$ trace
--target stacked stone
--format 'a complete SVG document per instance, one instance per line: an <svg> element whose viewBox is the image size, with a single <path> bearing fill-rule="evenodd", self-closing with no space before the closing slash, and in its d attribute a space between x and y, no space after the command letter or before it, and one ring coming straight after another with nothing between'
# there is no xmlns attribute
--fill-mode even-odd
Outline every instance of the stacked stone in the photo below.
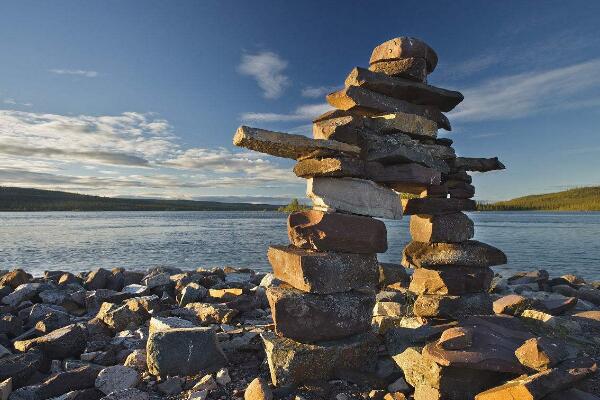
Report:
<svg viewBox="0 0 600 400"><path fill-rule="evenodd" d="M473 210L475 205L468 172L474 165L488 167L494 160L457 158L450 139L437 138L438 128L451 129L449 121L443 113L451 110L464 99L461 93L426 85L426 78L436 67L437 55L428 45L418 39L402 37L384 43L374 49L368 69L355 67L346 78L344 89L327 95L327 101L335 108L313 120L313 138L241 126L236 133L233 144L268 154L297 160L294 170L296 175L307 179L307 195L313 202L312 210L290 215L288 222L289 246L272 246L267 253L275 275L282 283L269 289L268 296L275 325L275 334L263 336L274 385L294 384L313 379L329 379L343 370L370 369L376 359L376 345L369 330L378 279L377 253L387 250L385 225L372 217L400 219L403 213L413 215L411 226L414 241L404 250L404 265L418 268L410 288L419 294L414 312L422 316L452 317L454 307L464 298L463 312L488 313L488 309L470 306L480 297L465 294L486 291L491 279L489 266L502 260L501 251L472 240L473 224L462 211ZM420 197L401 202L401 193L415 194Z"/></svg>

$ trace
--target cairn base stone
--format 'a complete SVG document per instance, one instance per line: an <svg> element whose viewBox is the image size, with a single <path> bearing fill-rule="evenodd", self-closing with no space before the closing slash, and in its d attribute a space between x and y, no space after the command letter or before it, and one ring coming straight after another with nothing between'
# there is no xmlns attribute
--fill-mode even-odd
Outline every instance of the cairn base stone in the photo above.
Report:
<svg viewBox="0 0 600 400"><path fill-rule="evenodd" d="M377 359L378 341L373 333L365 333L336 341L322 342L314 344L305 344L287 338L283 338L269 332L261 335L265 348L271 375L272 383L277 386L295 385L314 380L329 380L335 377L337 373L342 373L346 371L374 371Z"/></svg>
<svg viewBox="0 0 600 400"><path fill-rule="evenodd" d="M410 231L412 240L419 242L462 242L471 239L474 235L474 223L465 213L453 213L444 215L412 215L410 219Z"/></svg>
<svg viewBox="0 0 600 400"><path fill-rule="evenodd" d="M483 268L498 265L506 264L507 260L506 255L500 250L490 245L473 240L469 240L461 243L428 243L412 241L404 248L402 264L406 267L421 268L434 268L446 266L455 266L478 267Z"/></svg>
<svg viewBox="0 0 600 400"><path fill-rule="evenodd" d="M334 252L314 252L293 247L281 246L270 246L268 252L268 258L274 272L275 277L304 292L325 294L349 291L355 289L367 289L374 290L378 281L378 263L375 254L361 254Z"/></svg>
<svg viewBox="0 0 600 400"><path fill-rule="evenodd" d="M309 342L338 339L367 331L370 327L373 307L375 303L375 293L354 291L324 295L307 293L302 292L285 284L268 288L266 293L270 306L275 326L275 331L278 335L303 342Z"/></svg>
<svg viewBox="0 0 600 400"><path fill-rule="evenodd" d="M452 266L448 267L443 267L435 270L431 269L419 268L414 271L409 287L409 291L419 294L456 295L471 293L487 292L494 276L494 272L489 268Z"/></svg>
<svg viewBox="0 0 600 400"><path fill-rule="evenodd" d="M472 315L489 315L493 314L492 300L487 293L480 293L471 295L455 296L433 295L419 295L415 301L414 308L414 314L423 317L440 317L445 318L458 319Z"/></svg>
<svg viewBox="0 0 600 400"><path fill-rule="evenodd" d="M354 253L384 253L387 249L387 231L384 223L374 218L336 213L326 213L314 210L292 213L288 218L288 236L292 244L296 247L318 251L334 251Z"/></svg>

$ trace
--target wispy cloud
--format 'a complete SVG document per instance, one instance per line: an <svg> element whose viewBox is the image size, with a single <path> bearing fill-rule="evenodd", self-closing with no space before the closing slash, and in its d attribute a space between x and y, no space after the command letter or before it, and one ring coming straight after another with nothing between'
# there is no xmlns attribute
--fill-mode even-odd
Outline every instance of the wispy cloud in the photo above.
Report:
<svg viewBox="0 0 600 400"><path fill-rule="evenodd" d="M99 75L97 71L90 70L72 69L51 69L50 72L55 74L64 75L72 75L85 77L90 78L94 78L98 76Z"/></svg>
<svg viewBox="0 0 600 400"><path fill-rule="evenodd" d="M295 111L287 114L277 113L246 112L241 115L240 119L245 122L282 122L311 120L323 113L332 109L330 105L326 103L321 103L317 104L310 104L297 107Z"/></svg>
<svg viewBox="0 0 600 400"><path fill-rule="evenodd" d="M519 118L575 103L581 107L592 106L600 100L600 58L589 61L554 69L537 71L501 77L486 81L462 91L466 99L450 115L454 120L467 121L498 120Z"/></svg>
<svg viewBox="0 0 600 400"><path fill-rule="evenodd" d="M314 87L310 86L302 89L301 94L303 97L312 98L318 98L340 89L342 87L336 86L324 86Z"/></svg>
<svg viewBox="0 0 600 400"><path fill-rule="evenodd" d="M262 91L265 98L273 99L281 96L284 90L290 83L289 78L282 72L287 68L288 62L283 60L277 53L265 51L255 54L243 54L241 62L237 69L241 74L253 77L257 82Z"/></svg>

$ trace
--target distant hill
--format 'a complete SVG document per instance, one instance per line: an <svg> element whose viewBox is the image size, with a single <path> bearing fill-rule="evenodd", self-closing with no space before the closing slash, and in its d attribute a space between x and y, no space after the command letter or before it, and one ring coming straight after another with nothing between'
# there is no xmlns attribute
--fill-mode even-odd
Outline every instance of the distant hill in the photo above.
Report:
<svg viewBox="0 0 600 400"><path fill-rule="evenodd" d="M266 204L230 203L207 201L173 200L147 199L137 199L115 198L85 195L66 192L14 187L0 187L0 211L268 211L277 210L278 206Z"/></svg>
<svg viewBox="0 0 600 400"><path fill-rule="evenodd" d="M483 211L524 211L529 210L552 211L600 211L600 185L593 187L584 187L553 193L524 196L510 200L487 204L478 204L478 210Z"/></svg>

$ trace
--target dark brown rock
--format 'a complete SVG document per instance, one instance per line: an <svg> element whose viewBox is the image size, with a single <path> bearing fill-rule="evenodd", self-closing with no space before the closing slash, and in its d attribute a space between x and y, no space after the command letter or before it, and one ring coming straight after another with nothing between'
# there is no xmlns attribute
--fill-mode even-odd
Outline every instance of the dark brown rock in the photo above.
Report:
<svg viewBox="0 0 600 400"><path fill-rule="evenodd" d="M406 101L400 100L356 86L351 86L327 95L327 100L333 107L365 116L369 116L379 114L401 112L409 114L415 114L432 120L436 122L438 126L447 130L451 129L450 123L446 116L442 114L438 107L430 106L416 105Z"/></svg>
<svg viewBox="0 0 600 400"><path fill-rule="evenodd" d="M473 343L473 329L470 327L459 327L461 326L447 329L442 334L440 338L437 342L438 346L445 350L460 350L467 349L471 347Z"/></svg>
<svg viewBox="0 0 600 400"><path fill-rule="evenodd" d="M383 73L374 72L364 68L356 67L350 73L345 82L345 86L358 86L399 99L408 101L415 104L426 105L435 105L442 111L449 112L465 98L460 92L447 90L405 79L392 77Z"/></svg>
<svg viewBox="0 0 600 400"><path fill-rule="evenodd" d="M542 337L528 339L525 343L515 350L515 354L521 364L534 370L541 371L546 370L556 365L569 357L569 352L565 345L543 337Z"/></svg>
<svg viewBox="0 0 600 400"><path fill-rule="evenodd" d="M412 240L420 242L462 242L471 239L474 235L474 223L465 213L453 213L452 214L436 215L412 215L410 219L410 231Z"/></svg>
<svg viewBox="0 0 600 400"><path fill-rule="evenodd" d="M413 215L417 214L430 215L440 215L460 212L463 211L474 211L476 208L476 202L469 199L459 199L439 198L428 197L424 198L402 199L403 213L405 215Z"/></svg>
<svg viewBox="0 0 600 400"><path fill-rule="evenodd" d="M344 110L332 110L325 113L313 120L313 138L318 139L333 140L354 145L358 144L358 135L365 129L364 124L364 117Z"/></svg>
<svg viewBox="0 0 600 400"><path fill-rule="evenodd" d="M458 157L450 163L451 169L458 171L468 171L487 172L497 170L502 170L506 168L498 159L497 157L491 158L478 158Z"/></svg>
<svg viewBox="0 0 600 400"><path fill-rule="evenodd" d="M306 292L326 294L364 288L375 289L378 281L378 264L375 254L359 254L335 252L313 252L292 247L280 246L270 246L268 253L268 258L274 272L275 277L298 289Z"/></svg>
<svg viewBox="0 0 600 400"><path fill-rule="evenodd" d="M288 219L288 236L292 245L301 248L324 252L331 251L354 253L384 253L387 249L387 232L384 222L373 218L337 213L328 213L312 210L291 213Z"/></svg>
<svg viewBox="0 0 600 400"><path fill-rule="evenodd" d="M266 290L275 326L275 332L279 335L303 342L309 342L338 339L370 330L372 312L375 301L375 293L354 291L322 295L302 292L284 284L280 286L272 286Z"/></svg>
<svg viewBox="0 0 600 400"><path fill-rule="evenodd" d="M48 334L32 339L13 342L15 349L25 352L33 348L39 348L48 359L62 359L73 356L78 356L84 351L86 344L86 330L81 326L77 324L73 324L56 330Z"/></svg>
<svg viewBox="0 0 600 400"><path fill-rule="evenodd" d="M438 59L436 52L428 45L423 41L417 38L412 37L402 36L384 42L374 48L369 63L372 64L383 61L403 59L416 57L426 59L429 73L433 71L437 65Z"/></svg>
<svg viewBox="0 0 600 400"><path fill-rule="evenodd" d="M352 177L365 178L365 165L362 160L350 158L328 158L312 159L305 159L297 162L293 170L296 176L306 178L315 177Z"/></svg>
<svg viewBox="0 0 600 400"><path fill-rule="evenodd" d="M377 73L381 73L395 77L407 79L422 83L427 83L427 68L425 59L421 58L406 58L397 60L383 61L369 65L369 70Z"/></svg>
<svg viewBox="0 0 600 400"><path fill-rule="evenodd" d="M494 275L493 271L489 268L454 266L444 267L435 270L431 269L421 268L416 269L412 277L409 290L415 293L420 294L457 295L470 293L487 292L491 284Z"/></svg>
<svg viewBox="0 0 600 400"><path fill-rule="evenodd" d="M497 314L501 314L517 316L527 309L536 309L538 310L543 309L542 305L539 301L515 294L511 294L502 297L494 301L493 306L494 312Z"/></svg>
<svg viewBox="0 0 600 400"><path fill-rule="evenodd" d="M111 272L102 268L96 270L89 273L84 283L86 289L90 290L105 289L109 281L112 276Z"/></svg>
<svg viewBox="0 0 600 400"><path fill-rule="evenodd" d="M566 361L560 364L555 368L540 372L530 376L521 377L508 382L501 386L490 389L475 396L475 400L529 399L532 400L538 400L544 398L551 393L567 389L575 383L587 377L596 372L597 366L595 362L588 358L581 358Z"/></svg>
<svg viewBox="0 0 600 400"><path fill-rule="evenodd" d="M414 314L423 317L437 317L457 319L472 315L488 315L493 313L492 305L492 301L487 293L474 294L458 296L434 295L421 295L416 298L414 305Z"/></svg>
<svg viewBox="0 0 600 400"><path fill-rule="evenodd" d="M444 266L487 267L505 264L507 261L505 254L500 250L490 245L473 240L469 240L461 243L427 243L412 241L404 248L402 264L406 267L423 268L434 268Z"/></svg>

